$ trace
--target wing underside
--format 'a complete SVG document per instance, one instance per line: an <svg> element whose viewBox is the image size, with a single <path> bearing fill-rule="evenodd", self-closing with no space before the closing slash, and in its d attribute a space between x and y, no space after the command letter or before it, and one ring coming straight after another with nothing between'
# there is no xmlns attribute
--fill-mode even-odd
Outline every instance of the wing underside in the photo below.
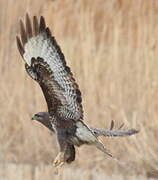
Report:
<svg viewBox="0 0 158 180"><path fill-rule="evenodd" d="M20 53L26 63L29 67L33 67L32 59L35 59L36 63L33 70L37 73L39 80L42 80L41 87L47 102L49 113L52 108L52 105L54 105L54 102L50 102L55 100L56 104L57 104L56 108L60 114L64 118L73 118L74 120L83 119L83 113L81 101L82 101L81 97L81 93L77 84L74 79L69 67L66 64L65 58L58 45L55 39L52 35L48 27L46 27L45 20L41 16L39 24L36 16L33 17L33 22L32 24L28 15L26 15L26 25L20 20L20 28L21 36L17 38L17 45ZM48 71L52 73L50 77L47 73ZM61 107L58 109L58 105Z"/></svg>

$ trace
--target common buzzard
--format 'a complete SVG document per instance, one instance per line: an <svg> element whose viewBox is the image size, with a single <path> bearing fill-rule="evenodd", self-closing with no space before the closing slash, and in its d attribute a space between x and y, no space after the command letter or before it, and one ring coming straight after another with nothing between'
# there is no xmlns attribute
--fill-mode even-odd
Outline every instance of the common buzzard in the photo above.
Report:
<svg viewBox="0 0 158 180"><path fill-rule="evenodd" d="M93 145L103 152L112 157L111 153L107 150L103 144L98 138L98 136L118 136L131 135L139 132L135 130L129 130L125 131L121 130L112 130L113 126L113 121L111 124L112 128L110 130L106 130L97 128L88 127L83 121L83 113L81 93L77 84L70 69L67 65L63 54L60 48L55 39L51 34L50 30L46 26L44 18L41 16L39 22L36 16L33 17L33 24L31 21L27 13L26 17L25 24L20 20L20 39L17 35L17 44L19 51L25 62L25 68L27 72L31 78L38 82L42 90L47 103L48 108L48 112L43 112L35 114L32 119L36 119L43 124L57 135L57 139L60 147L60 151L54 161L54 166L59 167L65 162L70 163L75 159L75 146L79 146L83 144Z"/></svg>

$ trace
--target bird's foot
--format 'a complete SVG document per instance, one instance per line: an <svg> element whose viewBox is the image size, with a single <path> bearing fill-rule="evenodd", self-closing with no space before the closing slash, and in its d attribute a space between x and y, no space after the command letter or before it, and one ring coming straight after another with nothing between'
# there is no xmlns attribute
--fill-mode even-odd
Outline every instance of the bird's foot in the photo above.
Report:
<svg viewBox="0 0 158 180"><path fill-rule="evenodd" d="M53 166L55 167L55 174L58 174L58 172L64 164L64 152L59 152L59 153L53 162Z"/></svg>

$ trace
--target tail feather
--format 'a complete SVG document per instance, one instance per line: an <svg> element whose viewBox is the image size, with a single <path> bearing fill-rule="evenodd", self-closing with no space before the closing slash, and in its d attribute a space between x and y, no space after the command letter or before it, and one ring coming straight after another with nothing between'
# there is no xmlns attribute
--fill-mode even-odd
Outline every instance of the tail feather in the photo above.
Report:
<svg viewBox="0 0 158 180"><path fill-rule="evenodd" d="M118 137L122 137L134 135L134 134L139 133L139 131L134 129L124 130L119 130L121 129L117 130L108 130L100 128L96 128L90 127L91 131L93 131L93 133L97 136L95 137L101 136L105 136Z"/></svg>

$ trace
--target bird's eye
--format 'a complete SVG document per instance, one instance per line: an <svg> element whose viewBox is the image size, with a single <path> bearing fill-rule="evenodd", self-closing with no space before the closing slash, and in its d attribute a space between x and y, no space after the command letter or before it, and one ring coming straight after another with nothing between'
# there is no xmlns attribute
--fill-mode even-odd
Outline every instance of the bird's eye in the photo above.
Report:
<svg viewBox="0 0 158 180"><path fill-rule="evenodd" d="M34 115L37 117L41 117L41 115L37 114Z"/></svg>

